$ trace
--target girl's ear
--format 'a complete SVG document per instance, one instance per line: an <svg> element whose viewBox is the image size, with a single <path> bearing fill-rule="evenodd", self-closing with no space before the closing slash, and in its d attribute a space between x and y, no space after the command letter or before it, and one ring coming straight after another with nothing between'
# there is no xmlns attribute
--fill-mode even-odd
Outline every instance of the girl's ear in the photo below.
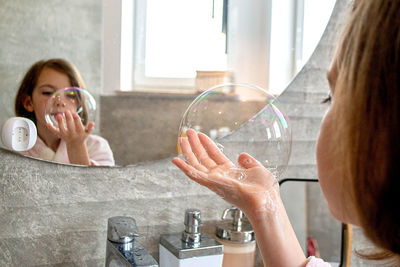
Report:
<svg viewBox="0 0 400 267"><path fill-rule="evenodd" d="M23 100L22 102L24 107L28 112L32 112L34 111L33 104L31 96L28 95L24 95Z"/></svg>

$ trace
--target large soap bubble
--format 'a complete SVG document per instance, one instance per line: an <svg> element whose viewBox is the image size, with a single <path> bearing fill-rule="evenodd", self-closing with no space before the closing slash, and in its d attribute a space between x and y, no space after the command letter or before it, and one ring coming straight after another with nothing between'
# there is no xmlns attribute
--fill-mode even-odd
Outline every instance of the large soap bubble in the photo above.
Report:
<svg viewBox="0 0 400 267"><path fill-rule="evenodd" d="M58 128L58 123L56 117L60 113L63 117L64 125L65 123L65 119L64 112L68 109L71 113L77 113L81 119L83 125L87 126L89 122L94 122L96 115L96 103L92 95L86 90L75 87L61 89L53 93L46 104L45 116L46 122L50 123L53 127Z"/></svg>
<svg viewBox="0 0 400 267"><path fill-rule="evenodd" d="M191 128L203 133L207 134L233 163L237 163L237 159L240 153L246 152L253 156L267 168L278 179L286 169L290 155L291 149L291 131L287 118L283 113L276 98L261 88L254 85L246 84L224 84L212 88L199 95L190 105L184 114L179 129L179 137L185 137L187 129ZM181 150L178 143L179 154Z"/></svg>

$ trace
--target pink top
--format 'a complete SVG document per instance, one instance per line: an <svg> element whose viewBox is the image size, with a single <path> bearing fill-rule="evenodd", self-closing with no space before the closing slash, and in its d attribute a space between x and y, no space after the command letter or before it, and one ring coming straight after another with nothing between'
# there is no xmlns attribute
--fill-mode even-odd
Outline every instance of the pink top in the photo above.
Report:
<svg viewBox="0 0 400 267"><path fill-rule="evenodd" d="M86 144L89 156L89 159L92 165L101 166L114 166L115 164L112 151L107 141L103 138L99 136L95 135L89 135L86 140ZM65 142L61 140L56 152L49 148L38 136L35 144L33 148L27 151L21 152L21 154L34 157L39 158L46 160L69 164L70 163Z"/></svg>
<svg viewBox="0 0 400 267"><path fill-rule="evenodd" d="M323 261L322 259L314 257L315 256L311 256L308 258L308 262L306 266L307 267L332 267L331 264L328 263Z"/></svg>

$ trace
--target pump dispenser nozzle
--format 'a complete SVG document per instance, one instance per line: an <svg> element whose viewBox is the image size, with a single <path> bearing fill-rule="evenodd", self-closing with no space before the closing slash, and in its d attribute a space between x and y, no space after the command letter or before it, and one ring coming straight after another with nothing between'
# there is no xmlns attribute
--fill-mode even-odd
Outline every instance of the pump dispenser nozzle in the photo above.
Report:
<svg viewBox="0 0 400 267"><path fill-rule="evenodd" d="M245 243L250 242L255 240L254 236L254 232L250 224L244 214L241 210L235 207L230 207L232 208L225 209L222 215L222 219L223 221L217 224L216 235L223 240L226 240L231 242L240 243ZM227 219L228 214L232 214L232 220Z"/></svg>
<svg viewBox="0 0 400 267"><path fill-rule="evenodd" d="M185 229L182 233L182 240L186 243L199 243L201 239L201 232L200 234L199 228L202 224L201 219L201 215L200 210L196 209L186 209L185 214L184 221Z"/></svg>
<svg viewBox="0 0 400 267"><path fill-rule="evenodd" d="M216 234L218 241L224 245L224 258L222 267L247 267L254 266L255 246L255 241L254 230L242 211L235 207L230 207L232 208L225 209L222 215L222 222L217 223ZM232 218L232 219L227 218L230 213Z"/></svg>
<svg viewBox="0 0 400 267"><path fill-rule="evenodd" d="M160 267L201 267L205 266L210 267L221 267L223 259L223 246L213 238L204 233L200 233L200 226L202 225L201 214L200 210L191 208L185 210L184 219L184 230L181 232L161 235L160 240L159 249Z"/></svg>

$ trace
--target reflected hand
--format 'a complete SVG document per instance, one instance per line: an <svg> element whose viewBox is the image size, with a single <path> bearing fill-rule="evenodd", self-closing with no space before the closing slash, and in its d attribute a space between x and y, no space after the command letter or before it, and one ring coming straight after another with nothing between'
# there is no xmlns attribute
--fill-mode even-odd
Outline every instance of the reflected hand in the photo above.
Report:
<svg viewBox="0 0 400 267"><path fill-rule="evenodd" d="M242 153L238 159L239 167L232 163L218 148L213 141L203 134L190 129L186 132L187 136L179 140L182 151L186 161L179 158L175 158L171 161L184 172L188 177L213 191L230 203L243 211L248 217L252 212L267 211L273 211L275 208L275 201L279 196L279 187L276 178L256 160L246 153Z"/></svg>
<svg viewBox="0 0 400 267"><path fill-rule="evenodd" d="M64 124L62 115L58 114L56 117L58 123L59 129L54 128L50 123L47 123L47 126L50 130L52 132L66 142L66 144L69 161L74 164L89 165L91 164L88 153L85 141L88 136L91 132L94 126L93 122L89 123L86 128L84 127L79 116L75 113L71 114L72 113L68 110L64 112L66 124L66 128Z"/></svg>
<svg viewBox="0 0 400 267"><path fill-rule="evenodd" d="M80 118L77 113L71 113L68 109L64 113L66 123L64 124L63 120L63 116L61 114L57 114L55 117L58 123L58 129L53 126L49 123L46 124L50 131L52 132L63 140L69 145L79 145L83 144L87 137L91 132L94 127L94 122L89 123L86 127L84 127Z"/></svg>

